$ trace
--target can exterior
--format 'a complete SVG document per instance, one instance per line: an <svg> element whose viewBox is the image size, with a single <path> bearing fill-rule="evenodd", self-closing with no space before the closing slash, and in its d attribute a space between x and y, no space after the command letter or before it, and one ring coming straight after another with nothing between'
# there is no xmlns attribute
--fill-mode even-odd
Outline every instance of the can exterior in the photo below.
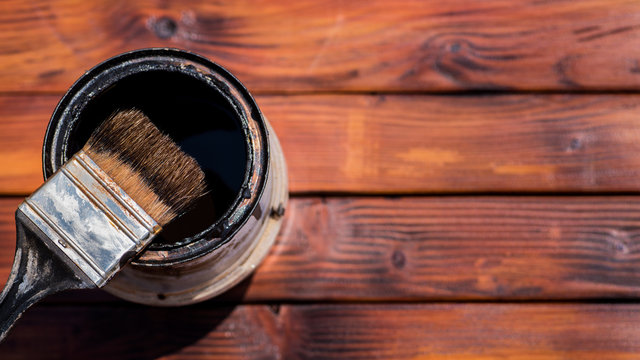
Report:
<svg viewBox="0 0 640 360"><path fill-rule="evenodd" d="M220 219L212 219L209 228L170 249L149 249L122 270L105 288L109 292L126 300L150 305L169 306L187 305L211 298L227 290L248 276L266 256L278 233L288 198L287 172L285 160L278 140L270 125L249 93L239 81L223 68L198 55L175 49L143 49L119 55L98 65L83 75L67 92L52 115L43 146L43 168L45 179L50 176L73 155L73 142L83 111L106 91L130 76L146 72L169 72L194 79L205 88L214 89L230 104L242 126L247 152L247 162L242 186L233 203Z"/></svg>
<svg viewBox="0 0 640 360"><path fill-rule="evenodd" d="M239 231L218 248L200 257L180 263L163 266L147 266L136 261L124 268L104 289L112 294L129 301L158 306L175 306L192 304L209 299L226 291L250 275L266 256L274 242L282 223L282 215L288 199L287 174L285 161L278 140L271 130L270 137L271 156L269 167L270 172L263 195L251 218L242 227Z"/></svg>

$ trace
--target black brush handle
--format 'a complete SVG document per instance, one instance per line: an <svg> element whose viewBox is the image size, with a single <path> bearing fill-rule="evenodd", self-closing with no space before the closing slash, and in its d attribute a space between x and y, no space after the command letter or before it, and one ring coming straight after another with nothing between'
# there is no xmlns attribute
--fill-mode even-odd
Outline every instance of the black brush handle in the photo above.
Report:
<svg viewBox="0 0 640 360"><path fill-rule="evenodd" d="M17 243L14 261L10 276L4 289L0 295L0 342L4 339L14 324L30 306L47 296L65 290L72 289L91 288L96 286L87 283L77 276L68 265L64 262L45 245L39 237L16 216Z"/></svg>

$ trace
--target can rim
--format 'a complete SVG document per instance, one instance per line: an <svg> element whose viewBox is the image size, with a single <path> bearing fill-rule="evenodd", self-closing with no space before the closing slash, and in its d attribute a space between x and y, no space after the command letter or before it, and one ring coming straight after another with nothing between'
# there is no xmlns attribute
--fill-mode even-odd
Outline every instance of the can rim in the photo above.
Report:
<svg viewBox="0 0 640 360"><path fill-rule="evenodd" d="M127 52L113 57L97 65L85 73L72 85L59 102L53 113L47 128L43 144L43 175L45 180L50 176L72 156L67 148L69 137L78 121L79 115L89 102L116 82L131 75L146 71L172 71L179 72L203 82L217 91L229 101L236 112L244 130L247 147L247 164L241 189L234 201L225 214L203 231L183 241L184 245L180 245L168 250L157 251L149 249L145 251L133 262L137 265L146 266L166 266L190 261L211 252L228 242L245 224L255 209L262 195L268 174L269 154L268 133L263 116L254 99L241 82L223 67L199 55L179 49L167 48L147 48Z"/></svg>

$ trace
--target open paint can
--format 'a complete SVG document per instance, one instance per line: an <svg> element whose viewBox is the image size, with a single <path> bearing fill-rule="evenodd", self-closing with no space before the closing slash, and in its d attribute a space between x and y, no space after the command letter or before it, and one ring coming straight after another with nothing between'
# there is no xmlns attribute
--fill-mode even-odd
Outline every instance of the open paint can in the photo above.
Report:
<svg viewBox="0 0 640 360"><path fill-rule="evenodd" d="M122 270L104 289L119 297L139 303L170 306L184 305L206 300L227 290L248 276L266 256L280 228L288 197L286 164L277 138L252 97L243 85L224 68L200 56L182 50L153 48L134 51L116 56L98 65L80 77L60 101L49 123L43 146L43 168L45 180L81 148L100 122L116 111L135 108L145 113L157 127L172 138L187 153L196 159L205 173L209 192L187 213L165 227L162 232L142 254Z"/></svg>

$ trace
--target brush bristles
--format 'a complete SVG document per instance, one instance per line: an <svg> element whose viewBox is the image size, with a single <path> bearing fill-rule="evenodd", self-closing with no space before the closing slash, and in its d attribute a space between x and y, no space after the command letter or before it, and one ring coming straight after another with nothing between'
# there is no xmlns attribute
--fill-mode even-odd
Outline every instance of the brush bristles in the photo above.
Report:
<svg viewBox="0 0 640 360"><path fill-rule="evenodd" d="M156 221L163 226L182 213L198 198L206 192L205 176L195 159L183 152L173 140L163 133L139 110L124 110L113 115L105 121L94 132L83 149L97 165L107 173L122 189Z"/></svg>

